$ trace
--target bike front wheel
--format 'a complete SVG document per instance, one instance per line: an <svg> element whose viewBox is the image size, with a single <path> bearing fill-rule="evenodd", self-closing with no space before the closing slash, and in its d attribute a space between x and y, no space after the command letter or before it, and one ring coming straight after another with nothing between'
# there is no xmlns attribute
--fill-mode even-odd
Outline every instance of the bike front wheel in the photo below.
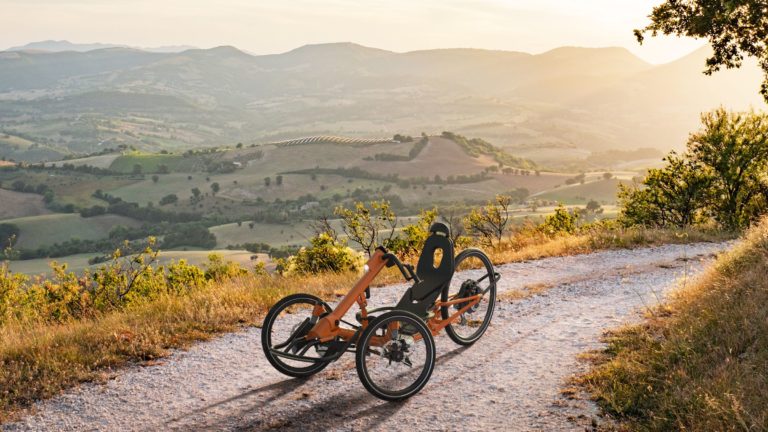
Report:
<svg viewBox="0 0 768 432"><path fill-rule="evenodd" d="M323 362L322 358L327 350L326 346L308 341L304 337L317 321L319 317L313 313L321 306L324 315L331 312L331 307L317 297L309 294L295 294L283 298L272 307L265 318L261 331L262 348L267 359L274 368L286 375L294 377L308 377L320 371L328 366L329 362ZM304 361L296 360L286 357L280 354L300 356L315 361Z"/></svg>
<svg viewBox="0 0 768 432"><path fill-rule="evenodd" d="M433 371L435 362L435 346L432 334L422 319L409 312L396 310L382 315L373 321L362 334L357 346L356 357L357 372L362 383L369 392L378 398L389 401L397 401L406 399L417 393L426 385Z"/></svg>

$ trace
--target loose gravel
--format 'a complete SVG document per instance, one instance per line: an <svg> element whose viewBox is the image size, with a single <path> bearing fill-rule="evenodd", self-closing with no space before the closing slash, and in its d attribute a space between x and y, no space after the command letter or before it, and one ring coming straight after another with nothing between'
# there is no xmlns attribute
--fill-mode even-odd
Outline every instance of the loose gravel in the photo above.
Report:
<svg viewBox="0 0 768 432"><path fill-rule="evenodd" d="M489 331L473 347L457 347L443 334L436 338L438 358L431 380L419 394L402 403L385 403L368 394L359 382L354 365L354 356L349 354L308 380L291 379L276 372L263 357L260 345L260 328L250 328L198 344L186 351L177 351L156 366L127 368L107 383L87 383L52 399L38 403L32 413L18 422L2 426L7 431L38 430L287 430L388 431L437 430L583 430L598 419L595 405L566 391L566 379L587 366L577 358L580 353L602 347L599 338L603 331L640 317L639 312L663 300L665 294L678 285L690 282L710 259L730 244L701 243L603 252L567 257L550 258L500 266L499 294L533 285L550 287L539 294L520 300L499 300ZM371 306L394 303L406 288L403 284L374 289Z"/></svg>

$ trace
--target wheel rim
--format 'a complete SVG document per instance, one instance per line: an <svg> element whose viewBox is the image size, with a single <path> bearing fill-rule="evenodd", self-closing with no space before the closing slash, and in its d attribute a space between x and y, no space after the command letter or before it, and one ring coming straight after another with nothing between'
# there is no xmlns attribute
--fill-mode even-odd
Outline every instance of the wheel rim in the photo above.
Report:
<svg viewBox="0 0 768 432"><path fill-rule="evenodd" d="M410 394L419 389L430 373L434 354L434 347L430 343L431 337L424 325L409 317L397 316L373 324L373 328L362 343L360 349L366 350L362 364L365 378L372 387L382 394L389 396L401 396ZM382 346L371 346L379 338L384 338L389 329L398 329L388 331L393 337Z"/></svg>
<svg viewBox="0 0 768 432"><path fill-rule="evenodd" d="M320 359L325 353L326 345L320 345L307 344L300 336L306 332L314 324L313 313L316 305L323 304L326 312L330 312L330 308L319 300L308 298L298 298L293 301L285 303L280 309L276 311L264 330L266 334L269 348L285 353ZM310 370L322 363L311 363L290 359L269 353L270 357L284 367L298 371L305 370Z"/></svg>
<svg viewBox="0 0 768 432"><path fill-rule="evenodd" d="M450 324L453 333L460 339L470 341L482 335L486 329L493 313L495 298L495 285L494 272L491 264L480 254L471 253L461 257L456 263L456 268L461 271L455 275L451 281L448 291L447 299L450 300L478 294L482 295L481 300L462 314ZM446 307L448 316L452 316L467 305L460 303Z"/></svg>

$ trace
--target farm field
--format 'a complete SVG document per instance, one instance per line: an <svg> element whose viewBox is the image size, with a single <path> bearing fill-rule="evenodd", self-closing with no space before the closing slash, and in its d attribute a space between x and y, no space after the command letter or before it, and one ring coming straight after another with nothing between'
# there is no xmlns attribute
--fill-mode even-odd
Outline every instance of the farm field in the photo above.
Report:
<svg viewBox="0 0 768 432"><path fill-rule="evenodd" d="M16 225L20 230L16 247L28 249L33 249L43 246L62 242L73 239L92 240L106 238L111 229L119 225L134 227L141 225L136 221L126 217L110 214L84 218L77 214L68 214L59 213L18 218L3 220L3 222Z"/></svg>
<svg viewBox="0 0 768 432"><path fill-rule="evenodd" d="M46 167L55 164L59 166L65 164L70 164L76 166L82 166L86 165L104 169L108 169L111 165L120 155L116 153L108 154L65 160L54 162L46 163Z"/></svg>
<svg viewBox="0 0 768 432"><path fill-rule="evenodd" d="M114 159L109 166L110 170L121 173L132 173L135 165L141 165L143 173L153 173L158 172L160 164L167 166L170 171L179 172L189 172L199 170L202 168L199 164L199 159L195 157L185 157L181 155L169 154L132 153L120 155Z"/></svg>
<svg viewBox="0 0 768 432"><path fill-rule="evenodd" d="M253 223L253 228L249 227L249 222L245 221L239 227L237 223L228 224L211 227L210 230L216 237L217 243L217 248L223 248L230 245L259 242L268 244L275 247L306 244L311 233L307 223L301 222L290 224L279 224Z"/></svg>
<svg viewBox="0 0 768 432"><path fill-rule="evenodd" d="M157 205L165 195L177 194L179 203L165 206L166 210L251 215L253 202L259 199L264 202L295 199L310 194L320 199L351 195L356 189L377 190L387 186L407 204L428 206L433 203L485 200L498 193L524 188L532 194L551 192L573 203L584 202L576 197L593 198L606 202L614 202L608 190L584 191L596 196L583 195L579 190L562 194L556 188L565 187L565 181L577 174L542 171L536 176L532 171L529 175L490 173L487 180L472 183L419 185L402 188L392 182L330 174L291 174L287 172L316 168L358 168L366 172L383 175L396 174L402 179L439 176L446 180L448 176L478 174L486 168L498 165L490 156L470 157L453 141L440 137L430 137L429 143L414 160L403 162L364 160L380 153L406 155L415 143L387 143L358 146L324 142L290 146L268 145L187 155L133 153L124 155L107 155L91 157L104 165L111 159L110 169L122 172L131 172L134 165L140 165L145 176L109 176L100 178L77 173L48 179L32 178L32 182L49 184L54 190L57 202L79 206L104 205L90 195L97 188L129 202ZM237 162L240 167L231 173L205 172L205 164L215 164L222 161ZM193 207L189 204L192 188L198 188L205 199ZM154 182L151 175L161 163L167 165L172 173L158 175L158 181ZM601 178L602 172L587 174L587 181ZM212 183L219 183L220 190L214 198L211 188ZM638 173L630 172L619 174L630 178ZM278 175L282 175L282 185L276 185ZM270 186L265 185L265 178L271 178Z"/></svg>
<svg viewBox="0 0 768 432"><path fill-rule="evenodd" d="M591 200L595 200L603 204L611 204L617 202L618 185L629 183L625 180L611 179L607 180L601 180L591 181L584 184L566 185L559 188L535 195L534 197L542 199L561 202L565 204L584 204Z"/></svg>
<svg viewBox="0 0 768 432"><path fill-rule="evenodd" d="M22 193L4 189L0 189L0 220L7 219L47 214L51 212L46 209L41 195L29 193Z"/></svg>
<svg viewBox="0 0 768 432"><path fill-rule="evenodd" d="M192 264L203 265L208 259L209 254L214 253L221 255L225 261L236 262L246 268L252 268L257 261L267 262L268 258L265 254L255 254L247 251L239 250L184 251L170 250L160 252L158 256L158 264L166 264L183 259ZM30 275L46 275L51 273L50 262L66 263L69 271L81 272L87 268L97 268L103 264L88 265L89 259L100 254L91 254L79 254L57 259L44 258L19 261L10 261L9 266L12 272ZM250 260L253 255L258 255L258 260Z"/></svg>

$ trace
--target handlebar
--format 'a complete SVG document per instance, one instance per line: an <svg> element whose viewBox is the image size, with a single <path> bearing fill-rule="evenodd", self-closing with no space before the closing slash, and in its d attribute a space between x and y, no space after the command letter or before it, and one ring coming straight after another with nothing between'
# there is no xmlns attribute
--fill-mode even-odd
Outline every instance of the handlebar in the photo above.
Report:
<svg viewBox="0 0 768 432"><path fill-rule="evenodd" d="M385 253L383 257L387 262L386 266L389 267L396 265L406 280L407 281L413 280L417 283L422 282L418 276L415 272L412 265L402 263L397 257L397 256L391 253Z"/></svg>

